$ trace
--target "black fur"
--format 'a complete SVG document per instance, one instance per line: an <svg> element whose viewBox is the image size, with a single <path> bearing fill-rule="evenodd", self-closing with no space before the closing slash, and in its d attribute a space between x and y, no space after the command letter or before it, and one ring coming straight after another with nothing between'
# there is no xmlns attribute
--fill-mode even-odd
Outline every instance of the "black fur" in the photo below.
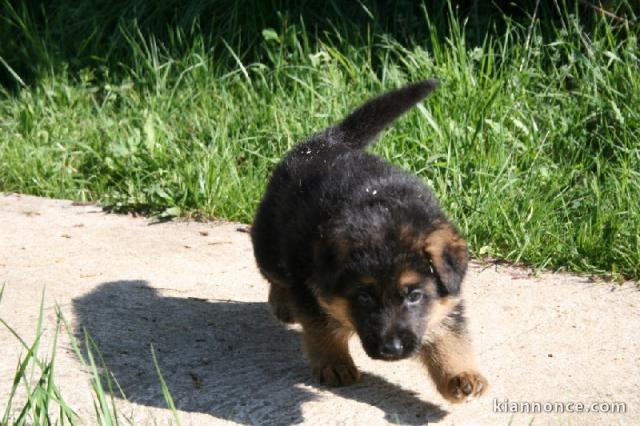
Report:
<svg viewBox="0 0 640 426"><path fill-rule="evenodd" d="M293 148L274 171L256 215L251 232L255 256L260 270L270 282L284 284L291 292L291 309L313 317L321 322L325 316L316 297L330 297L338 294L350 300L350 312L364 346L370 356L379 355L380 340L391 322L396 328L405 323L412 330L396 329L408 354L417 347L424 322L426 295L419 306L408 309L402 302L406 296L396 286L378 287L370 297L375 304L368 306L360 302L358 279L363 276L371 276L381 283L393 283L404 270L411 269L433 278L440 296L458 293L460 282L466 271L466 258L462 261L447 255L441 271L435 269L429 258L415 242L435 229L436 224L449 224L431 193L418 179L362 150L386 127L415 104L428 95L438 84L428 79L382 95L367 102L336 126L326 129ZM397 299L397 309L385 310L381 306ZM440 271L448 280L437 279ZM395 315L393 322L384 316Z"/></svg>
<svg viewBox="0 0 640 426"><path fill-rule="evenodd" d="M353 148L361 149L372 143L380 132L417 103L431 93L438 85L437 80L428 80L409 85L397 90L383 94L367 102L352 113L338 125L330 130L332 137Z"/></svg>

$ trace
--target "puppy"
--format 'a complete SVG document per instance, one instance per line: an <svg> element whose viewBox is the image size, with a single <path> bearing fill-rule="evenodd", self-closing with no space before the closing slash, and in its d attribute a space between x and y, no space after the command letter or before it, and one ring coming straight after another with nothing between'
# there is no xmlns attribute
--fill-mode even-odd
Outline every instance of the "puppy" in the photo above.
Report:
<svg viewBox="0 0 640 426"><path fill-rule="evenodd" d="M348 340L353 333L358 335L365 351L371 358L390 361L416 356L423 362L440 393L450 402L461 402L480 396L488 387L486 379L478 372L468 337L460 291L468 261L467 246L459 233L443 214L430 190L416 178L364 151L384 129L438 86L435 80L426 80L386 93L365 103L340 123L316 134L292 149L275 169L257 211L251 231L255 257L260 270L270 284L269 302L276 317L286 323L300 322L302 329L303 350L310 363L313 376L321 382L333 386L349 385L359 380L359 373L349 353Z"/></svg>

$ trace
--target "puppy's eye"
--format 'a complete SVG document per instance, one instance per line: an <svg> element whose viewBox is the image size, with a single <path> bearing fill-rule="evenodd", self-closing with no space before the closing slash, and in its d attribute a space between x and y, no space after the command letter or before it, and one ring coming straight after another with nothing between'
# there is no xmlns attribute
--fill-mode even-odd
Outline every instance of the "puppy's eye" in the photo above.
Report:
<svg viewBox="0 0 640 426"><path fill-rule="evenodd" d="M416 303L422 300L423 296L423 295L422 291L418 290L412 290L407 296L407 301L410 303Z"/></svg>
<svg viewBox="0 0 640 426"><path fill-rule="evenodd" d="M359 303L363 304L368 305L372 304L374 301L373 296L367 291L362 291L358 292L357 298Z"/></svg>

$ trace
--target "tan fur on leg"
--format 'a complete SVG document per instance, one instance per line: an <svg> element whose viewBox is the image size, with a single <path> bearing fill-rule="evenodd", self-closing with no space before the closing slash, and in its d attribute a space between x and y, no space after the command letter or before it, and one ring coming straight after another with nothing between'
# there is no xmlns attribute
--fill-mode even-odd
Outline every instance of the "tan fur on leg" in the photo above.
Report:
<svg viewBox="0 0 640 426"><path fill-rule="evenodd" d="M346 301L341 298L319 299L321 306L328 316L322 319L302 317L301 322L303 327L302 340L304 353L311 365L313 376L322 383L332 386L344 386L352 384L359 380L360 375L349 353L348 342L350 337L353 333L353 328L348 314Z"/></svg>
<svg viewBox="0 0 640 426"><path fill-rule="evenodd" d="M488 389L488 382L477 370L470 342L466 336L443 327L435 330L429 335L420 352L420 358L426 366L438 390L444 398L451 402L456 403L467 401L480 396Z"/></svg>

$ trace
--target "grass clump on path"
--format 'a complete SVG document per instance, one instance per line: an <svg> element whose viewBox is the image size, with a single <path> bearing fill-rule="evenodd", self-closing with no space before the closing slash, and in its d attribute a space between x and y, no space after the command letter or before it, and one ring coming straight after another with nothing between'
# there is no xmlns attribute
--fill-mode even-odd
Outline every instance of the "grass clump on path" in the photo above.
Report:
<svg viewBox="0 0 640 426"><path fill-rule="evenodd" d="M163 216L192 215L250 222L272 167L296 141L336 121L369 96L410 81L436 76L443 82L435 95L389 130L373 151L416 174L432 186L446 211L458 222L476 256L490 256L525 262L535 266L640 278L640 91L639 26L633 2L623 3L606 15L582 2L523 2L521 8L505 10L464 1L459 9L445 1L424 3L401 1L385 6L372 2L275 3L249 2L243 6L227 1L146 2L60 1L39 8L2 1L0 48L0 190L56 197L98 201L118 211L134 211Z"/></svg>
<svg viewBox="0 0 640 426"><path fill-rule="evenodd" d="M81 364L89 376L95 417L91 419L93 424L103 425L136 424L133 420L119 410L115 401L115 395L127 399L112 374L108 369L95 343L88 333L84 331L84 344L78 342L58 306L55 307L56 322L50 350L42 355L42 342L45 331L43 324L44 306L44 293L43 291L33 343L29 344L0 316L0 328L4 328L17 339L22 347L10 391L4 406L0 407L0 425L73 425L86 423L89 419L82 419L66 400L56 379L56 354L59 348L59 338L64 327L72 348ZM172 414L175 424L180 425L178 414L159 367L153 346L151 354L166 403ZM0 303L5 287L4 283L0 288Z"/></svg>

